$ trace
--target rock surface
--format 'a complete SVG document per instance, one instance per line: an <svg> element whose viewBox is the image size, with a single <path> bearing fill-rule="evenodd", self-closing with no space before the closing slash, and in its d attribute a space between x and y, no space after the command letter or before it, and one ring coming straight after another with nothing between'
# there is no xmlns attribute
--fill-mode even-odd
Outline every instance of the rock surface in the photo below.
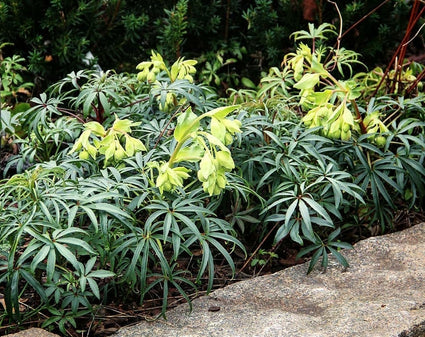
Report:
<svg viewBox="0 0 425 337"><path fill-rule="evenodd" d="M36 328L32 328L19 332L20 333L9 334L4 337L59 337L58 335L54 334L53 334L42 329Z"/></svg>
<svg viewBox="0 0 425 337"><path fill-rule="evenodd" d="M308 264L298 265L273 274L236 283L193 301L193 311L189 315L187 303L169 311L166 320L161 319L153 322L144 321L132 326L120 329L113 337L142 337L156 336L179 337L255 337L414 337L425 336L425 224L420 224L401 232L367 239L356 244L354 250L343 252L350 264L350 268L345 271L331 258L326 274L316 270L306 276Z"/></svg>

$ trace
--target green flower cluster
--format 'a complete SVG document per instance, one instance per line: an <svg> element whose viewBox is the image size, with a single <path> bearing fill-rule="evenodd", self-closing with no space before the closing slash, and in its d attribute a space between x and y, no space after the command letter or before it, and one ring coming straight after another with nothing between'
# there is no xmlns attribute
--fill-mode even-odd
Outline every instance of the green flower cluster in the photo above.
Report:
<svg viewBox="0 0 425 337"><path fill-rule="evenodd" d="M190 170L184 167L175 167L171 168L168 162L164 162L160 165L154 161L152 166L157 167L159 172L158 176L156 180L156 188L157 186L162 194L165 191L171 191L178 187L183 187L183 180L188 178Z"/></svg>
<svg viewBox="0 0 425 337"><path fill-rule="evenodd" d="M100 154L105 156L104 163L105 167L110 161L118 162L127 157L132 157L137 151L146 151L146 148L140 140L130 136L132 126L136 126L140 124L129 120L121 120L117 118L111 128L106 131L100 123L93 121L84 124L85 130L78 139L69 153L80 151L79 156L82 159L87 159L91 157L96 160L97 155Z"/></svg>
<svg viewBox="0 0 425 337"><path fill-rule="evenodd" d="M209 193L211 195L218 195L226 187L227 181L225 174L226 172L230 172L235 166L234 162L231 156L230 151L219 151L215 153L215 158L210 152L206 152L202 159L200 163L200 168L197 174L198 178L202 183L204 191Z"/></svg>
<svg viewBox="0 0 425 337"><path fill-rule="evenodd" d="M165 71L172 82L173 82L179 79L185 79L192 83L193 79L192 75L196 73L196 69L194 66L198 62L195 60L184 60L183 57L178 59L173 64L170 69L168 69L161 55L152 51L151 61L146 61L142 62L137 65L136 69L141 70L138 74L137 77L139 81L147 81L150 83L156 82L156 75L162 71Z"/></svg>
<svg viewBox="0 0 425 337"><path fill-rule="evenodd" d="M193 113L190 107L179 115L174 133L174 138L178 142L168 162L151 162L149 167L157 169L159 173L154 184L158 187L161 193L165 191L172 191L178 187L183 187L183 181L190 176L188 168L174 165L181 162L199 162L199 169L197 173L198 180L202 183L204 191L211 195L217 195L225 188L227 181L225 174L235 167L230 151L226 146L232 143L234 134L242 131L240 130L241 122L238 120L233 120L226 118L228 114L238 108L238 106L229 106L217 108L200 116ZM203 131L200 121L206 117L211 117L210 132Z"/></svg>

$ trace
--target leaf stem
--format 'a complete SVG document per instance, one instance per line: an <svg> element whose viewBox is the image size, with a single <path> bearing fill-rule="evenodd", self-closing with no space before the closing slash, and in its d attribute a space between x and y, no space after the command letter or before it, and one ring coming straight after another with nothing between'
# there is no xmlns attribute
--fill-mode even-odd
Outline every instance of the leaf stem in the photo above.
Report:
<svg viewBox="0 0 425 337"><path fill-rule="evenodd" d="M185 142L190 138L192 133L188 133L187 135L186 133L180 141L179 140L168 162L169 163L169 167L171 168L175 159L175 158ZM207 113L205 113L195 118L192 122L187 128L187 130L191 130L192 127L201 120L207 116Z"/></svg>
<svg viewBox="0 0 425 337"><path fill-rule="evenodd" d="M363 119L361 115L357 104L355 100L354 99L350 100L350 101L353 106L356 113L356 117L358 121L361 131L362 135L363 134L367 133L367 130L365 125L364 124Z"/></svg>
<svg viewBox="0 0 425 337"><path fill-rule="evenodd" d="M189 104L186 106L180 106L173 114L161 132L153 148L154 149L156 148L159 142L160 141L171 122L177 115L177 114L181 112L181 111L184 112L188 109L190 105Z"/></svg>

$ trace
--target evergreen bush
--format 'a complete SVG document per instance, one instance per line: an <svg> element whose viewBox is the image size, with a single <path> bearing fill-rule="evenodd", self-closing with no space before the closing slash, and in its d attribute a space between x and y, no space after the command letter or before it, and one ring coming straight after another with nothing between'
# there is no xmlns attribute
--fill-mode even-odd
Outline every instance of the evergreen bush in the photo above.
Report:
<svg viewBox="0 0 425 337"><path fill-rule="evenodd" d="M69 0L27 1L2 0L0 4L0 43L9 42L14 45L4 49L5 55L19 54L28 60L28 68L35 77L36 91L43 91L46 87L72 71L97 64L104 69L114 69L118 71L130 71L142 59L149 57L151 48L157 50L169 60L182 56L205 59L212 64L216 58L216 53L220 52L225 60L236 57L238 61L216 70L226 88L236 83L228 82L225 75L233 74L258 79L262 72L281 62L281 55L294 47L289 37L291 33L304 28L308 19L319 24L323 22L336 22L339 18L337 9L328 1L312 2L309 16L303 15L308 2L300 1L280 1L262 0L242 1L234 0L224 1L212 0L207 2L195 0L187 1L156 1L114 0L110 1L94 0L79 2ZM371 1L352 1L340 6L344 31L366 16L362 22L349 31L342 41L345 48L360 51L368 64L378 64L387 60L389 52L400 39L408 18L409 5L403 0L392 2L375 0ZM382 2L381 8L373 11ZM240 50L247 50L242 55Z"/></svg>

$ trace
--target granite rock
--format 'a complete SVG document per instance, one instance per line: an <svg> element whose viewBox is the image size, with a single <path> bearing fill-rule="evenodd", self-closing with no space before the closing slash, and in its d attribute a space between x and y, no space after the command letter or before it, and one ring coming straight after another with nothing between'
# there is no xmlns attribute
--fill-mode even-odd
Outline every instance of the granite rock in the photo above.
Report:
<svg viewBox="0 0 425 337"><path fill-rule="evenodd" d="M59 337L58 335L51 333L39 328L29 328L31 329L24 330L20 332L6 335L5 337Z"/></svg>
<svg viewBox="0 0 425 337"><path fill-rule="evenodd" d="M276 273L239 282L213 292L209 295L201 297L193 301L193 310L190 314L186 303L167 312L167 320L160 319L153 322L143 321L135 325L120 329L113 337L147 337L151 336L184 337L281 337L414 337L425 336L425 224L419 224L401 232L370 238L357 243L354 250L343 251L351 266L345 270L331 257L326 274L317 269L307 276L308 263L295 266Z"/></svg>

